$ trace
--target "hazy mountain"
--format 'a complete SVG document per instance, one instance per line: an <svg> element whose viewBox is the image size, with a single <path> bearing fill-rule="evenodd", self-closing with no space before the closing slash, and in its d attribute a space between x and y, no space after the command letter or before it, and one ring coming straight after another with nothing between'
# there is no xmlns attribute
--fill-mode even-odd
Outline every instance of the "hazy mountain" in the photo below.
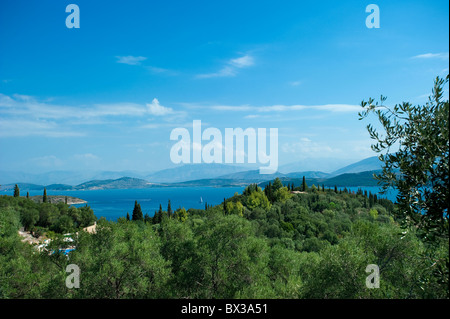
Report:
<svg viewBox="0 0 450 319"><path fill-rule="evenodd" d="M215 178L224 175L242 171L246 171L245 167L230 165L213 163L209 164L202 163L200 164L188 164L173 168L162 170L148 175L144 178L152 182L159 183L174 183L187 181L194 180Z"/></svg>
<svg viewBox="0 0 450 319"><path fill-rule="evenodd" d="M141 188L145 188L155 186L155 184L151 183L146 180L128 177L123 177L118 179L98 180L94 180L83 183L78 185L74 187L74 189L81 190L87 190L108 189L126 189Z"/></svg>
<svg viewBox="0 0 450 319"><path fill-rule="evenodd" d="M0 171L0 184L21 183L37 184L41 185L58 184L68 184L73 185L78 184L90 179L93 179L94 173L87 171L82 172L70 171L53 171L42 173L38 173L12 172Z"/></svg>
<svg viewBox="0 0 450 319"><path fill-rule="evenodd" d="M124 177L124 176L134 178L145 179L146 175L148 175L148 173L130 170L126 170L128 171L103 171L95 173L90 179L95 180L114 179L118 179Z"/></svg>
<svg viewBox="0 0 450 319"><path fill-rule="evenodd" d="M281 177L286 175L278 172L277 172L273 174L261 174L260 175L259 170L252 170L234 173L219 176L218 178L220 179L231 180L235 180L246 181L250 183L255 183L263 181L272 180L276 178L277 177Z"/></svg>
<svg viewBox="0 0 450 319"><path fill-rule="evenodd" d="M329 173L341 168L352 163L352 160L345 159L323 158L317 158L313 159L306 159L286 164L280 165L278 171L285 174L296 172L317 171Z"/></svg>
<svg viewBox="0 0 450 319"><path fill-rule="evenodd" d="M10 191L14 190L15 185L17 184L20 190L43 190L45 186L36 184L28 183L10 183L12 184L1 185L0 190L5 191ZM21 191L21 196L26 195L26 193L23 193L23 195Z"/></svg>
<svg viewBox="0 0 450 319"><path fill-rule="evenodd" d="M225 187L246 186L251 184L247 181L235 179L228 179L214 178L212 179L204 179L188 181L177 183L169 184L166 186L173 187Z"/></svg>
<svg viewBox="0 0 450 319"><path fill-rule="evenodd" d="M366 172L351 173L347 173L332 177L328 178L321 178L305 177L306 182L309 187L313 185L325 185L325 187L331 188L335 186L340 187L373 186L377 186L377 180L373 178L373 174L377 171L364 171ZM280 179L284 185L291 184L293 183L295 187L301 186L302 179L289 177L281 177ZM265 187L269 181L266 181L259 184L261 187Z"/></svg>
<svg viewBox="0 0 450 319"><path fill-rule="evenodd" d="M382 167L382 163L378 158L377 156L373 156L375 157L370 157L352 164L346 166L335 171L331 173L331 176L335 176L340 175L346 173L356 173L368 171L373 171L380 170Z"/></svg>
<svg viewBox="0 0 450 319"><path fill-rule="evenodd" d="M43 185L59 184L72 185L76 185L90 180L94 180L117 179L126 176L136 178L143 178L149 173L134 171L52 171L41 173L10 172L7 171L0 171L0 184L25 183Z"/></svg>
<svg viewBox="0 0 450 319"><path fill-rule="evenodd" d="M380 170L376 170L372 171L366 171L355 173L346 173L335 176L325 180L325 186L333 186L335 185L339 187L363 186L378 186L378 181L372 175Z"/></svg>
<svg viewBox="0 0 450 319"><path fill-rule="evenodd" d="M27 174L24 174L26 173L15 171L17 172L5 171L0 171L0 185L4 185L12 183L16 183L20 181L28 182L26 181L29 181L25 178Z"/></svg>
<svg viewBox="0 0 450 319"><path fill-rule="evenodd" d="M51 184L44 187L48 190L72 190L73 188L73 186L65 184Z"/></svg>
<svg viewBox="0 0 450 319"><path fill-rule="evenodd" d="M306 171L304 172L296 172L285 174L287 177L294 178L303 178L304 175L305 177L306 178L326 178L330 176L330 174L319 171Z"/></svg>
<svg viewBox="0 0 450 319"><path fill-rule="evenodd" d="M308 170L285 173L279 172L272 174L260 174L258 169L249 170L244 166L240 166L221 164L189 164L159 171L151 174L135 171L101 171L93 172L55 171L37 174L29 174L21 172L0 172L1 190L12 190L16 182L21 190L41 190L45 187L49 190L94 189L110 189L143 188L158 186L222 186L243 185L253 183L260 183L274 179L278 177L287 182L298 184L304 175L309 183L324 183L330 186L373 186L372 172L381 169L381 163L376 156L359 161L336 170L331 174L320 171ZM291 168L298 167L298 163L292 164ZM367 172L361 175L355 173Z"/></svg>

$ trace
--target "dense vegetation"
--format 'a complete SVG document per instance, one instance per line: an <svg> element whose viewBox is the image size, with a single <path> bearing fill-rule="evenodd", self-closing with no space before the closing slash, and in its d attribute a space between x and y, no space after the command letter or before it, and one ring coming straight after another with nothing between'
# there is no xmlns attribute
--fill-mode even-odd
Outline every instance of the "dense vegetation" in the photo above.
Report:
<svg viewBox="0 0 450 319"><path fill-rule="evenodd" d="M24 230L32 232L36 237L45 233L70 233L93 224L96 220L93 210L88 205L78 208L70 206L65 203L61 202L54 204L48 202L46 196L46 192L44 192L43 202L37 202L28 197L22 197L16 196L18 189L14 193L14 197L4 196L0 196L0 207L2 211L6 209L15 214Z"/></svg>
<svg viewBox="0 0 450 319"><path fill-rule="evenodd" d="M449 74L444 78L437 77L427 103L423 105L413 105L408 102L403 102L392 107L385 105L386 97L381 96L380 101L376 102L371 98L361 103L363 110L360 114L360 120L365 118L373 112L381 125L381 130L377 130L370 123L367 127L370 136L375 142L372 147L383 164L382 171L374 176L384 189L394 188L398 191L397 200L397 212L396 216L405 231L412 229L417 230L417 234L427 246L427 253L433 256L435 251L443 241L449 243L449 190L450 186L449 173L449 100L445 98L445 87L449 81ZM449 269L450 265L449 256L447 255L437 260L430 256L429 267L433 269L435 277L439 277L443 285L449 285Z"/></svg>
<svg viewBox="0 0 450 319"><path fill-rule="evenodd" d="M93 222L90 207L74 208L63 204L35 203L24 197L0 196L0 298L445 298L448 294L448 287L441 284L429 266L429 257L438 259L449 255L448 243L442 242L432 256L426 254L423 242L411 231L401 237L402 230L392 215L396 208L390 201L362 192L352 193L305 186L305 192L294 194L277 179L263 190L255 185L248 186L242 194L237 194L214 207L206 205L206 210L161 208L153 217L143 217L137 202L131 218L121 217L115 222L99 219L95 235L80 230L73 238L76 249L65 256L56 249L66 244L56 234L76 230ZM22 242L17 232L21 225L33 225L45 231L55 231L49 250L40 252L28 244ZM366 287L366 266L374 263L380 268L380 288L370 289ZM81 271L79 288L67 289L65 281L68 274L65 270L68 264L77 264ZM303 191L303 186L294 189Z"/></svg>

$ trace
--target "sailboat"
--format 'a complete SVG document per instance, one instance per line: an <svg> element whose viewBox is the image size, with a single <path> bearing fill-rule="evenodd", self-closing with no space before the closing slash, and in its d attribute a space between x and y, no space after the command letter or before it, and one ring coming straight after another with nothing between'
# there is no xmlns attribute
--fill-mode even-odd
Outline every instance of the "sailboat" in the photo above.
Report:
<svg viewBox="0 0 450 319"><path fill-rule="evenodd" d="M199 203L203 203L203 200L201 196L200 199Z"/></svg>

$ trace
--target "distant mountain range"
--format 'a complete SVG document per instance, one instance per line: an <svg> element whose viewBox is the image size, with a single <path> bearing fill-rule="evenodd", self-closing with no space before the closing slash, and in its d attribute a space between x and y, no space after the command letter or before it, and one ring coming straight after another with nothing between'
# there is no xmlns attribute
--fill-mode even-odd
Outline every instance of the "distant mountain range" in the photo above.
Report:
<svg viewBox="0 0 450 319"><path fill-rule="evenodd" d="M371 157L344 167L330 173L326 173L318 171L302 171L286 173L260 174L258 170L247 170L243 167L239 166L219 164L193 164L167 169L143 176L144 174L132 171L114 172L97 172L95 176L102 177L93 179L73 185L69 183L24 183L18 182L1 185L0 190L8 191L13 189L16 183L23 190L41 190L45 188L49 190L84 190L107 189L123 189L157 187L177 187L210 186L218 187L247 185L251 183L258 183L263 186L269 181L279 177L283 182L299 184L304 175L308 184L325 184L329 186L373 186L377 184L373 177L373 173L381 169L381 163L377 157ZM68 179L69 172L64 171L60 173ZM57 175L54 171L48 174L52 176ZM18 179L26 177L19 174ZM128 174L134 176L125 176L120 174ZM113 178L104 178L111 176Z"/></svg>
<svg viewBox="0 0 450 319"><path fill-rule="evenodd" d="M382 168L382 163L378 158L377 156L373 156L362 160L344 167L335 171L330 174L332 176L336 176L347 173L356 173L368 171L379 170Z"/></svg>
<svg viewBox="0 0 450 319"><path fill-rule="evenodd" d="M20 182L21 183L36 184L40 185L61 184L76 185L90 180L94 180L117 179L126 176L136 178L146 178L144 177L150 173L145 173L134 171L52 171L45 173L29 173L9 171L0 171L0 185Z"/></svg>
<svg viewBox="0 0 450 319"><path fill-rule="evenodd" d="M217 177L219 178L224 175L240 172L245 173L247 168L240 166L213 163L209 164L190 164L168 169L165 169L148 175L144 177L147 180L157 183L174 183Z"/></svg>

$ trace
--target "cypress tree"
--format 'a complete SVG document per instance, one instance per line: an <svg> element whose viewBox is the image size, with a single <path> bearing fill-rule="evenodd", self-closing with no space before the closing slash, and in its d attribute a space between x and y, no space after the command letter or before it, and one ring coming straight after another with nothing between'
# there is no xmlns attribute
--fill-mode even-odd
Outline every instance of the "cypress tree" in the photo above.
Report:
<svg viewBox="0 0 450 319"><path fill-rule="evenodd" d="M265 187L264 192L266 196L270 201L271 199L271 193L272 185L270 181L269 181L268 185Z"/></svg>
<svg viewBox="0 0 450 319"><path fill-rule="evenodd" d="M370 191L369 194L369 207L372 207L374 204L374 198L372 193Z"/></svg>
<svg viewBox="0 0 450 319"><path fill-rule="evenodd" d="M26 198L29 199L29 192L27 192Z"/></svg>
<svg viewBox="0 0 450 319"><path fill-rule="evenodd" d="M162 206L160 203L159 210L157 216L156 223L161 223L163 214Z"/></svg>
<svg viewBox="0 0 450 319"><path fill-rule="evenodd" d="M169 198L168 202L168 206L167 213L168 217L171 217L172 214L171 203Z"/></svg>
<svg viewBox="0 0 450 319"><path fill-rule="evenodd" d="M19 197L20 195L20 190L17 184L15 184L14 189L14 197Z"/></svg>
<svg viewBox="0 0 450 319"><path fill-rule="evenodd" d="M139 202L138 204L136 199L135 204L132 214L132 220L135 221L139 220L143 220L143 214Z"/></svg>
<svg viewBox="0 0 450 319"><path fill-rule="evenodd" d="M302 191L305 192L307 188L307 186L305 176L303 176L302 187Z"/></svg>
<svg viewBox="0 0 450 319"><path fill-rule="evenodd" d="M47 193L46 188L44 188L43 197L43 202L46 203L47 201Z"/></svg>
<svg viewBox="0 0 450 319"><path fill-rule="evenodd" d="M129 221L130 221L130 216L128 212L127 212L126 216L126 220Z"/></svg>
<svg viewBox="0 0 450 319"><path fill-rule="evenodd" d="M338 190L336 185L335 184L334 189L335 193L338 193Z"/></svg>

